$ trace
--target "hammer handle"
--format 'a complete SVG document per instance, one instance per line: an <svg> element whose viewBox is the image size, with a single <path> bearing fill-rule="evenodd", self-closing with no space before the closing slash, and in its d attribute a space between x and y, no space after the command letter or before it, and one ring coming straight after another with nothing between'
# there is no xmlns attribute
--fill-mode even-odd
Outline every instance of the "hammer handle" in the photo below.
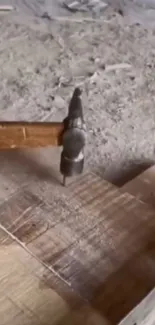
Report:
<svg viewBox="0 0 155 325"><path fill-rule="evenodd" d="M64 127L63 123L51 122L45 123L47 122L0 122L0 149L10 149L31 148L40 147L53 146L57 146L61 145L61 138Z"/></svg>

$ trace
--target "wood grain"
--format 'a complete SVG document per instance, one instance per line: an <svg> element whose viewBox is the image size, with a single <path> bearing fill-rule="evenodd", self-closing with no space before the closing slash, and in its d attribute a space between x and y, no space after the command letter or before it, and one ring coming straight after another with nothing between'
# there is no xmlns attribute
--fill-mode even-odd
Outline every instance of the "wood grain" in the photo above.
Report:
<svg viewBox="0 0 155 325"><path fill-rule="evenodd" d="M117 324L137 304L141 301L144 297L155 285L154 269L155 243L154 235L155 227L154 211L128 194L122 194L119 190L92 173L80 177L66 189L56 187L55 184L49 183L32 182L21 191L17 191L0 209L0 223L6 227L8 231L14 234L31 252L37 258L61 281L84 301L90 301L97 311L106 317L111 324Z"/></svg>
<svg viewBox="0 0 155 325"><path fill-rule="evenodd" d="M54 290L53 285L55 283L55 279L51 272L37 260L33 256L14 240L10 238L8 234L0 228L0 284L1 282L0 291L0 313L1 325L13 324L16 325L43 325L41 324L50 325L73 325L71 324L79 325L85 320L85 325L106 325L108 324L105 319L96 312L86 303L79 304L79 302L73 305L70 304L66 301Z"/></svg>
<svg viewBox="0 0 155 325"><path fill-rule="evenodd" d="M139 199L148 204L153 208L155 208L155 166L152 166L124 185L121 189L122 192L126 192L130 193ZM122 320L121 325L128 325L132 323L134 323L144 325L152 325L154 324L155 314L155 289L153 289L142 301L139 305L134 308L129 315L128 315Z"/></svg>
<svg viewBox="0 0 155 325"><path fill-rule="evenodd" d="M31 148L40 147L53 146L57 146L61 145L61 137L63 130L63 123L59 123L53 122L49 123L45 122L0 122L0 149L8 149Z"/></svg>
<svg viewBox="0 0 155 325"><path fill-rule="evenodd" d="M47 286L43 279L42 275L46 270L43 266L22 248L19 244L12 240L8 242L4 242L0 246L0 284L1 282L0 291L0 310L1 324L25 324L29 325L34 324L38 325L45 324L55 324L69 313L69 305L53 290ZM0 235L3 231L3 237L8 237L2 229Z"/></svg>

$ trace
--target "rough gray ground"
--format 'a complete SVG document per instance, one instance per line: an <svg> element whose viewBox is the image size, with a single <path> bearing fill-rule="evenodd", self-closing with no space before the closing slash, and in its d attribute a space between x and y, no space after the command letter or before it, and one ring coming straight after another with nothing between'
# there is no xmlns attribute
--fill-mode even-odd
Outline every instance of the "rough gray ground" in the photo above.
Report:
<svg viewBox="0 0 155 325"><path fill-rule="evenodd" d="M74 4L73 8L78 8L82 10L88 11L98 16L100 12L103 13L104 4L107 3L111 5L116 9L120 9L127 19L131 22L135 22L146 23L144 25L155 26L155 0L105 0L105 2L101 0L30 0L32 1L26 0L5 0L5 4L11 4L20 12L31 15L36 16L41 16L44 12L48 12L49 16L53 17L56 15L67 15L71 16L71 12L70 12L61 7L61 3L70 4ZM0 4L4 4L4 0L0 0Z"/></svg>
<svg viewBox="0 0 155 325"><path fill-rule="evenodd" d="M75 85L81 85L83 92L83 100L85 111L85 116L88 128L87 164L104 173L106 177L111 177L111 173L128 167L129 165L155 159L155 107L154 103L155 97L155 38L154 29L147 29L143 26L135 25L129 25L124 18L109 7L105 12L103 19L95 21L83 21L81 13L72 15L72 21L62 20L40 20L36 18L32 19L24 14L15 14L0 16L0 73L1 77L0 88L0 101L1 105L0 114L0 119L17 120L62 120L67 112L67 105ZM129 64L126 68L109 66L121 63Z"/></svg>

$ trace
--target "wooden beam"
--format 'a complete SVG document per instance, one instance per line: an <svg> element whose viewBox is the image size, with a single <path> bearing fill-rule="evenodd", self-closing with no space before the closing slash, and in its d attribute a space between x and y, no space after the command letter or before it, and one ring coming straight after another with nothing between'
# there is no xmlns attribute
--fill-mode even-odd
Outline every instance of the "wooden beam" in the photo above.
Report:
<svg viewBox="0 0 155 325"><path fill-rule="evenodd" d="M0 149L13 149L42 147L51 146L57 146L61 145L61 136L64 128L63 123L51 122L0 122Z"/></svg>

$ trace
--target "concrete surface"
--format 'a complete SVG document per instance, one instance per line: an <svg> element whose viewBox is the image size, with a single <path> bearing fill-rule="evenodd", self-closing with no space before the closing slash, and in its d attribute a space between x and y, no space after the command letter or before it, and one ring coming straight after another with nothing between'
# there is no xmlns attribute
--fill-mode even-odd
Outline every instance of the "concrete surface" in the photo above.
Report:
<svg viewBox="0 0 155 325"><path fill-rule="evenodd" d="M106 0L105 2L113 6L118 9L120 8L125 16L129 18L131 22L146 23L144 24L154 26L155 11L154 13L155 7L155 0ZM32 1L26 0L5 0L5 4L11 4L16 7L17 10L23 13L35 16L41 16L46 11L51 17L63 15L71 15L71 13L63 8L62 8L61 4L64 2L72 2L70 3L76 2L72 0L66 1L68 0L30 0ZM80 3L82 8L82 4L86 4L87 8L91 4L92 7L92 0L83 1L81 0L75 1ZM104 2L101 0L99 1L94 1L96 9L100 3ZM4 0L0 0L0 4L4 4Z"/></svg>
<svg viewBox="0 0 155 325"><path fill-rule="evenodd" d="M121 171L127 169L131 166L155 160L154 132L155 128L155 115L154 102L155 98L154 83L155 67L154 63L155 47L155 37L153 29L147 29L146 26L128 25L127 20L110 7L105 12L102 20L85 22L82 14L71 14L72 21L50 21L29 16L33 10L28 7L29 15L24 13L26 1L24 1L22 12L13 14L2 15L0 21L1 30L0 41L0 69L1 73L0 94L1 109L0 114L0 119L33 120L47 119L52 120L62 120L67 112L67 104L75 86L80 85L83 90L83 101L88 129L88 143L86 151L86 166L93 167L105 175L105 177L111 180ZM36 8L34 1L30 6ZM16 0L16 4L22 4ZM127 64L122 67L122 63Z"/></svg>

